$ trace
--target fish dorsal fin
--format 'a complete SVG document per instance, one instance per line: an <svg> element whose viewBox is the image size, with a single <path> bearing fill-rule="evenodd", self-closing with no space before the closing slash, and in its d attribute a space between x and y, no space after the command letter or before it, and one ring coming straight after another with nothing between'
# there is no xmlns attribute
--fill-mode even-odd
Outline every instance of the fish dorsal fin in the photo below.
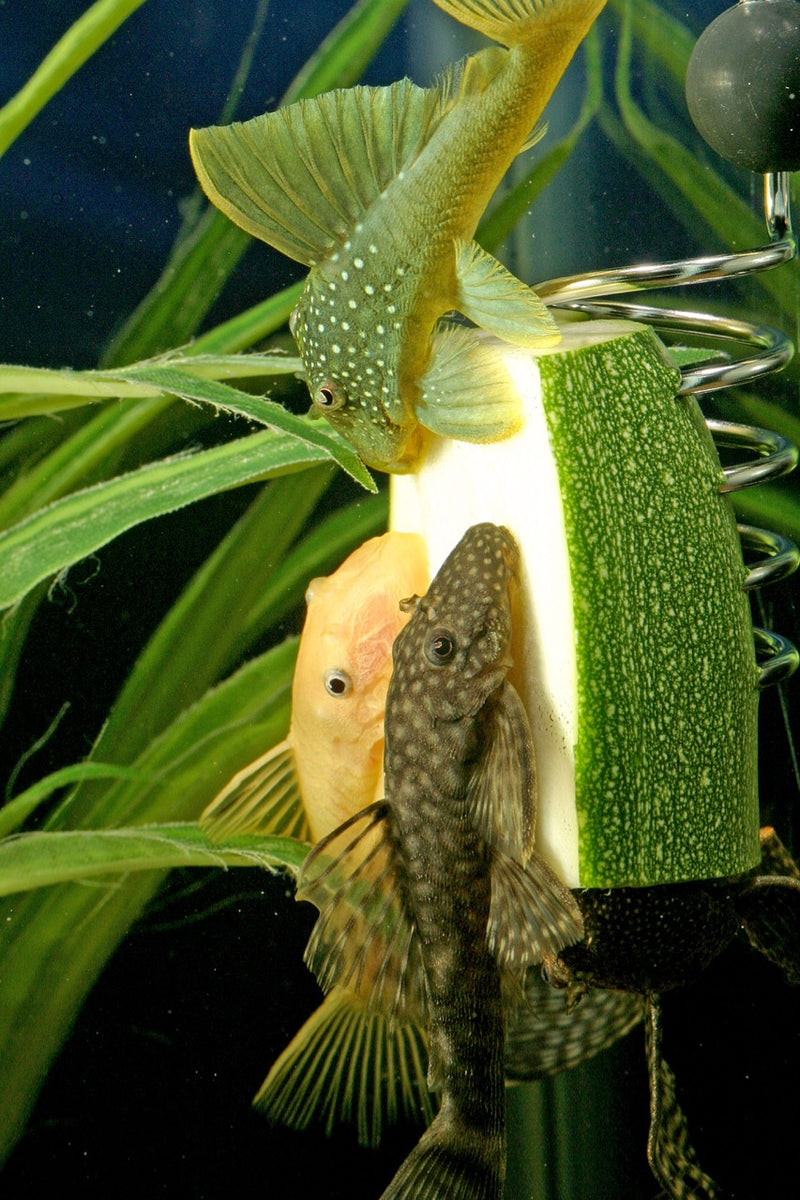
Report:
<svg viewBox="0 0 800 1200"><path fill-rule="evenodd" d="M416 413L419 422L434 433L470 442L487 443L497 441L517 431L522 423L522 401L496 345L481 336L476 330L454 325L441 324L433 337L431 362L421 381Z"/></svg>
<svg viewBox="0 0 800 1200"><path fill-rule="evenodd" d="M253 1103L272 1122L296 1129L305 1129L313 1122L321 1123L329 1136L338 1124L355 1125L361 1145L378 1147L385 1126L403 1119L427 1125L435 1114L435 1106L426 1084L427 1040L422 1028L413 1023L391 1022L381 1013L369 1008L358 995L335 986L277 1059Z"/></svg>
<svg viewBox="0 0 800 1200"><path fill-rule="evenodd" d="M487 938L489 948L496 957L499 967L514 979L521 979L529 966L555 958L562 948L579 940L583 935L583 922L575 899L547 864L535 852L524 864L499 851L495 850L491 871L491 899Z"/></svg>
<svg viewBox="0 0 800 1200"><path fill-rule="evenodd" d="M287 738L238 772L211 802L201 814L200 825L212 837L218 840L245 834L265 834L309 840L310 833L302 801L293 746Z"/></svg>
<svg viewBox="0 0 800 1200"><path fill-rule="evenodd" d="M535 770L533 748L527 715L514 686L506 680L488 711L492 729L486 740L489 748L471 778L468 793L474 826L487 844L522 862L526 860L532 850L535 827Z"/></svg>
<svg viewBox="0 0 800 1200"><path fill-rule="evenodd" d="M455 307L477 325L504 341L524 348L533 349L556 345L562 337L553 317L539 296L511 273L496 259L473 241L467 245L456 243L456 270L458 294Z"/></svg>
<svg viewBox="0 0 800 1200"><path fill-rule="evenodd" d="M422 89L405 79L384 88L362 87L337 90L298 102L244 122L190 131L190 147L196 172L207 197L237 225L301 263L314 266L345 241L373 202L424 147L444 110L439 89Z"/></svg>
<svg viewBox="0 0 800 1200"><path fill-rule="evenodd" d="M505 1069L507 1078L514 1080L533 1080L565 1070L591 1058L621 1038L643 1018L646 1004L644 997L636 993L590 988L575 1007L569 989L554 988L542 979L536 970L529 972L525 982L525 1005L519 1008L507 1031L505 1051Z"/></svg>
<svg viewBox="0 0 800 1200"><path fill-rule="evenodd" d="M391 1020L414 1020L427 1025L426 983L417 930L408 912L401 887L394 871L394 853L388 835L386 802L378 802L349 819L314 847L301 869L297 897L313 903L321 910L305 952L305 961L326 993L336 984L356 993L368 1006L384 1013Z"/></svg>

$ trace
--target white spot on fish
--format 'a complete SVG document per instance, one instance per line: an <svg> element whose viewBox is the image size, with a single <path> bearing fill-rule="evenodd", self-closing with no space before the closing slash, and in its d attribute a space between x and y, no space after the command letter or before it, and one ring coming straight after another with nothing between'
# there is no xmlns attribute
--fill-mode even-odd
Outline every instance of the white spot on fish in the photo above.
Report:
<svg viewBox="0 0 800 1200"><path fill-rule="evenodd" d="M353 264L358 270L362 269L364 265L364 261L359 257L353 258Z"/></svg>
<svg viewBox="0 0 800 1200"><path fill-rule="evenodd" d="M352 310L358 309L357 308L357 303L354 299L350 299L348 302L348 307Z"/></svg>

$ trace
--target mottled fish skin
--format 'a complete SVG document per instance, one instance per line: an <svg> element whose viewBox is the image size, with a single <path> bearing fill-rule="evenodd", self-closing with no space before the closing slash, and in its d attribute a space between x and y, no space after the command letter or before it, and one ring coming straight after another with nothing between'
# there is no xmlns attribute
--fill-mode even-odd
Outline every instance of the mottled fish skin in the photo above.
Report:
<svg viewBox="0 0 800 1200"><path fill-rule="evenodd" d="M500 973L486 941L491 899L490 850L473 824L469 795L469 779L480 756L484 706L503 684L508 669L511 631L509 587L518 565L518 549L506 530L492 526L473 526L446 562L394 648L394 668L387 698L385 766L392 830L409 905L421 939L429 1005L431 1072L442 1096L440 1112L385 1193L385 1198L415 1195L420 1174L434 1169L445 1181L463 1171L474 1184L475 1196L501 1197L505 1165L504 1081L503 1069L504 1021Z"/></svg>
<svg viewBox="0 0 800 1200"><path fill-rule="evenodd" d="M437 87L424 91L404 80L390 88L341 90L240 125L192 132L191 145L197 175L210 198L237 223L311 267L304 293L292 316L291 327L299 347L314 406L352 443L368 465L395 472L414 470L425 451L425 427L439 434L489 442L515 431L521 418L519 400L494 351L468 330L439 323L453 309L502 339L526 347L554 345L560 339L557 327L538 297L472 241L480 217L511 162L537 137L531 132L573 54L606 0L433 0L444 11L500 43L478 53L445 76ZM444 375L438 368L440 338L449 363ZM464 367L453 372L454 344Z"/></svg>
<svg viewBox="0 0 800 1200"><path fill-rule="evenodd" d="M448 558L425 596L407 601L412 617L395 642L385 721L385 800L356 815L311 851L301 873L297 897L311 900L321 909L305 957L325 990L343 985L396 1020L412 1020L427 1027L430 1057L427 1085L441 1095L440 1111L383 1196L385 1200L427 1200L446 1195L500 1199L504 1172L505 1140L503 1052L506 1004L517 986L519 998L527 969L583 934L575 900L533 851L534 813L532 750L527 718L510 683L511 590L518 568L518 549L507 529L485 524L471 527Z"/></svg>

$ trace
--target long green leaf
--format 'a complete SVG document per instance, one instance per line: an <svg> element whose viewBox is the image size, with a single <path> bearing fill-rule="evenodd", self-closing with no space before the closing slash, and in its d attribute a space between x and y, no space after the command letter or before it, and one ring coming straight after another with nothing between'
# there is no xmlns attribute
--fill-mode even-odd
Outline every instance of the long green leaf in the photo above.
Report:
<svg viewBox="0 0 800 1200"><path fill-rule="evenodd" d="M0 1060L3 1064L0 1092L0 1162L10 1152L20 1135L41 1083L85 998L106 961L159 884L162 872L152 870L121 878L114 876L107 885L65 884L7 897L0 902L0 975L4 995L0 1010ZM255 757L284 734L288 723L290 692L296 643L288 642L253 660L177 719L132 765L148 783L120 779L110 787L110 803L121 824L193 821L246 756Z"/></svg>
<svg viewBox="0 0 800 1200"><path fill-rule="evenodd" d="M287 323L292 310L300 298L306 281L302 280L283 289L256 305L244 311L197 337L190 348L190 352L227 352L232 353L246 349L265 338Z"/></svg>
<svg viewBox="0 0 800 1200"><path fill-rule="evenodd" d="M630 22L631 31L641 46L651 66L658 70L660 76L669 78L678 92L682 97L688 60L696 42L696 35L654 0L611 0L609 7Z"/></svg>
<svg viewBox="0 0 800 1200"><path fill-rule="evenodd" d="M98 762L85 762L62 768L48 775L5 803L0 809L0 840L17 831L39 806L56 791L88 779L130 778L141 779L139 773L123 766Z"/></svg>
<svg viewBox="0 0 800 1200"><path fill-rule="evenodd" d="M0 421L52 414L65 409L99 403L110 398L125 400L162 396L165 390L163 386L145 382L146 371L158 367L200 379L215 380L291 376L303 371L302 359L284 354L225 354L195 353L182 355L174 354L122 370L92 370L52 369L0 363Z"/></svg>
<svg viewBox="0 0 800 1200"><path fill-rule="evenodd" d="M0 109L0 157L46 104L64 85L68 80L145 0L97 0L67 31L48 54L23 88Z"/></svg>
<svg viewBox="0 0 800 1200"><path fill-rule="evenodd" d="M187 866L216 867L256 866L268 869L287 867L297 871L309 848L293 839L242 837L220 844L214 843L192 823L95 831L37 832L13 836L0 841L0 896L73 881L143 870L163 870Z"/></svg>
<svg viewBox="0 0 800 1200"><path fill-rule="evenodd" d="M215 413L208 407L181 403L171 397L135 401L125 405L105 404L97 411L88 410L91 419L82 422L83 412L66 413L58 420L64 427L64 439L38 462L34 458L20 467L17 477L0 498L0 527L7 527L66 494L112 476L121 469L137 467L192 442L201 428L214 420Z"/></svg>
<svg viewBox="0 0 800 1200"><path fill-rule="evenodd" d="M206 497L252 481L299 469L313 462L330 461L330 453L290 436L266 431L193 455L165 460L72 494L40 511L0 535L0 608L15 604L39 582L56 575L137 524L178 509Z"/></svg>

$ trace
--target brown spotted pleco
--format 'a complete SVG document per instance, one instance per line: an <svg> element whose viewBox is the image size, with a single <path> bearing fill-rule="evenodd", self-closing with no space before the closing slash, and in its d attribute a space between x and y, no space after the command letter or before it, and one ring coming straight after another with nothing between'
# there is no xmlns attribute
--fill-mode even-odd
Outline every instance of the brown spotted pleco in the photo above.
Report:
<svg viewBox="0 0 800 1200"><path fill-rule="evenodd" d="M511 599L518 563L517 546L506 528L485 524L471 527L445 562L426 595L406 602L412 618L395 642L385 721L385 800L362 811L314 849L304 867L298 894L321 908L305 957L326 990L338 983L356 989L368 1003L396 1019L414 1018L428 1029L430 1051L428 1086L441 1094L441 1110L384 1194L384 1198L501 1197L505 1157L503 1049L505 1009L521 989L527 967L551 958L582 935L581 919L572 896L533 851L535 808L532 750L526 713L510 682Z"/></svg>

